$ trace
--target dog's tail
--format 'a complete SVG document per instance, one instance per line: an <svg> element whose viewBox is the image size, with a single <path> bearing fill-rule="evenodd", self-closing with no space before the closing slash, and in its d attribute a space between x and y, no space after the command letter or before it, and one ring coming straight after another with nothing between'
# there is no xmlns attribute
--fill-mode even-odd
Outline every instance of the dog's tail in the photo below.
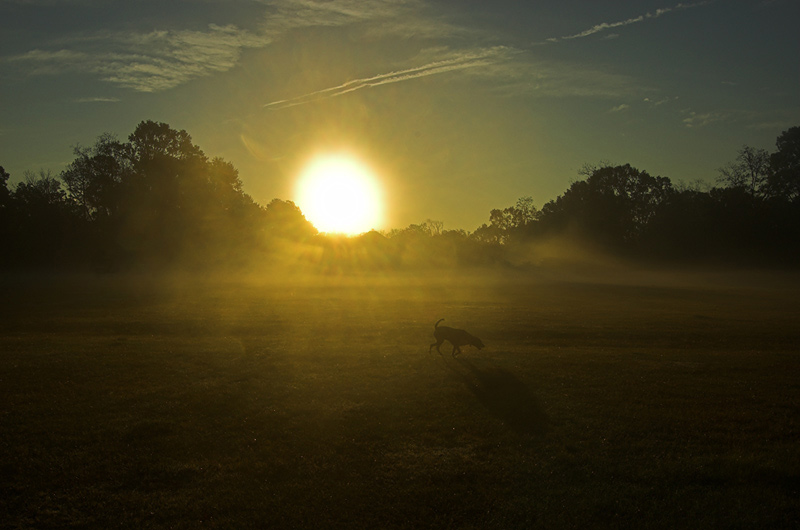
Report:
<svg viewBox="0 0 800 530"><path fill-rule="evenodd" d="M436 322L434 327L435 329L438 328L438 325L440 322L446 320L443 318L441 319L440 319Z"/></svg>

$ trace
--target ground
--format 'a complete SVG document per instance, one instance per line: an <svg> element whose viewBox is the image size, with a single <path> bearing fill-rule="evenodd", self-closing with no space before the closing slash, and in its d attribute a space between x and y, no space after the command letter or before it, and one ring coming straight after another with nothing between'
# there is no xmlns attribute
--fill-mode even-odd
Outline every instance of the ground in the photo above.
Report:
<svg viewBox="0 0 800 530"><path fill-rule="evenodd" d="M791 273L639 273L559 276L547 271L499 274L475 271L442 278L417 274L326 276L309 279L137 275L5 277L0 329L0 528L336 528L739 527L784 528L800 526L800 382L799 278ZM467 346L458 358L427 352L439 317L480 337L487 346L482 352Z"/></svg>

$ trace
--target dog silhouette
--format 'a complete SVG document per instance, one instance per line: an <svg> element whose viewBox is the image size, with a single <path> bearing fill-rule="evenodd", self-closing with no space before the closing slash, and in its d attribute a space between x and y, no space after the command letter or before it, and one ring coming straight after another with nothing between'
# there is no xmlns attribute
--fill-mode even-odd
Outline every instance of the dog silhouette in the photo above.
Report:
<svg viewBox="0 0 800 530"><path fill-rule="evenodd" d="M472 345L480 350L485 346L481 340L477 337L472 335L465 330L444 326L438 324L446 319L439 319L434 326L434 336L436 340L429 348L429 353L435 345L437 349L437 352L441 354L440 347L444 341L448 341L453 345L452 356L454 357L461 352L461 346Z"/></svg>

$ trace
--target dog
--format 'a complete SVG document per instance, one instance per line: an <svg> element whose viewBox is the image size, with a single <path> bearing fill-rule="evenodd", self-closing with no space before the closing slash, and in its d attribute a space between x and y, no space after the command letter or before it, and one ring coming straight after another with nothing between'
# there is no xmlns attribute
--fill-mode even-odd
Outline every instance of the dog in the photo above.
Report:
<svg viewBox="0 0 800 530"><path fill-rule="evenodd" d="M464 330L438 325L443 319L439 319L434 326L434 336L436 340L429 348L429 353L435 345L438 351L441 355L440 347L445 340L449 342L453 345L452 356L454 357L461 352L461 346L472 345L480 350L485 346L479 338L472 335Z"/></svg>

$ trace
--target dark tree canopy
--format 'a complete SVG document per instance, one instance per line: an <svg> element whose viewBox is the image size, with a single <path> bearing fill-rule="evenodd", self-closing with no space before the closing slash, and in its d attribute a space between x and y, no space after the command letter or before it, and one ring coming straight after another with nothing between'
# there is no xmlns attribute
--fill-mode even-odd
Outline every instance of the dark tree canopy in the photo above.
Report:
<svg viewBox="0 0 800 530"><path fill-rule="evenodd" d="M78 244L76 233L79 227L75 204L69 199L59 180L48 171L42 170L36 173L26 171L24 181L19 183L11 195L7 214L5 221L9 223L4 231L9 232L6 244L14 250L3 259L7 264L15 262L32 267L50 267L66 265L69 260L69 251Z"/></svg>
<svg viewBox="0 0 800 530"><path fill-rule="evenodd" d="M771 173L768 182L768 187L770 195L784 198L795 202L800 196L800 127L792 127L780 135L776 141L777 151L770 156Z"/></svg>
<svg viewBox="0 0 800 530"><path fill-rule="evenodd" d="M621 166L602 166L589 169L587 180L574 182L563 195L543 206L540 219L546 230L562 230L571 229L602 244L615 247L636 243L659 207L673 190L670 180L664 177L654 177L626 164Z"/></svg>
<svg viewBox="0 0 800 530"><path fill-rule="evenodd" d="M763 195L768 180L770 169L770 158L767 150L743 146L738 152L736 160L719 170L718 182L732 188L740 188L745 190L754 197Z"/></svg>
<svg viewBox="0 0 800 530"><path fill-rule="evenodd" d="M264 218L265 220L265 226L269 234L274 237L278 237L298 242L305 241L317 234L317 230L305 217L300 209L296 206L294 202L274 199L267 205Z"/></svg>
<svg viewBox="0 0 800 530"><path fill-rule="evenodd" d="M67 189L61 190L61 182L50 174L19 184L13 195L18 218L52 219L57 208L62 218L69 209L72 223L61 222L61 227L71 227L81 244L74 248L85 261L112 268L137 263L165 264L172 263L212 263L239 259L262 243L264 210L243 192L241 180L233 165L219 158L209 160L186 131L173 129L164 123L145 121L123 143L110 134L101 135L93 146L74 148L75 158L60 175ZM36 239L31 235L20 236L19 241Z"/></svg>
<svg viewBox="0 0 800 530"><path fill-rule="evenodd" d="M508 207L502 210L494 209L490 211L489 225L484 224L475 231L474 238L480 241L491 243L505 244L515 234L521 233L537 219L539 213L535 207L531 197L521 197L514 206Z"/></svg>
<svg viewBox="0 0 800 530"><path fill-rule="evenodd" d="M91 147L75 147L74 152L76 158L61 175L70 195L80 206L86 220L97 220L118 214L121 201L122 183L131 176L130 162L126 152L126 147L112 135L104 134L99 137L95 145Z"/></svg>
<svg viewBox="0 0 800 530"><path fill-rule="evenodd" d="M6 172L4 168L0 165L0 208L4 208L8 205L10 197L10 192L8 188L8 181L10 174Z"/></svg>
<svg viewBox="0 0 800 530"><path fill-rule="evenodd" d="M129 142L130 158L141 165L162 157L179 160L184 160L193 158L204 159L205 155L199 147L193 144L191 136L184 130L179 131L171 128L166 124L147 120L140 123L135 130L128 138Z"/></svg>

